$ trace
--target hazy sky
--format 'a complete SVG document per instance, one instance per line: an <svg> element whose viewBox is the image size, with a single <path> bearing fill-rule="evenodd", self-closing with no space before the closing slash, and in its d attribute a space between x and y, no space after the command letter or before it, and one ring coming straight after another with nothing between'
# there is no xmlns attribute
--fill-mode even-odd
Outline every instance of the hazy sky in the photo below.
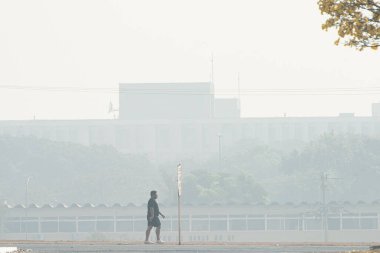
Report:
<svg viewBox="0 0 380 253"><path fill-rule="evenodd" d="M60 1L0 0L0 119L32 119L34 114L37 119L112 118L107 112L109 100L118 105L117 87L119 82L169 82L208 81L210 77L210 54L214 53L214 62L216 93L233 96L237 89L237 73L240 72L243 116L297 116L336 115L340 112L353 112L359 115L370 115L370 103L380 101L380 92L367 87L380 87L380 52L370 51L358 52L353 49L334 46L335 34L321 31L322 18L318 10L317 0L267 1L245 0L193 0L189 1L173 0L99 1ZM282 89L302 89L301 95L278 93ZM271 89L277 92L266 94L251 93L261 89ZM39 87L74 87L74 89L62 88L53 91ZM355 95L347 95L346 88L355 88ZM317 96L314 89L322 89ZM16 85L19 89L7 88ZM107 88L99 91L92 88Z"/></svg>

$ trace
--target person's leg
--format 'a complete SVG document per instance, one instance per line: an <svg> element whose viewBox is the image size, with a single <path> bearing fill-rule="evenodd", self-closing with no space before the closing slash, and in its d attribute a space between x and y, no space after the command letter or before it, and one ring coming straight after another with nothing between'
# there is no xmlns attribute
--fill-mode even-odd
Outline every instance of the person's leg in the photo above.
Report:
<svg viewBox="0 0 380 253"><path fill-rule="evenodd" d="M159 225L156 229L156 233L157 241L160 241L160 231L161 227Z"/></svg>
<svg viewBox="0 0 380 253"><path fill-rule="evenodd" d="M146 232L146 237L145 241L149 241L150 232L151 232L153 226L148 226Z"/></svg>

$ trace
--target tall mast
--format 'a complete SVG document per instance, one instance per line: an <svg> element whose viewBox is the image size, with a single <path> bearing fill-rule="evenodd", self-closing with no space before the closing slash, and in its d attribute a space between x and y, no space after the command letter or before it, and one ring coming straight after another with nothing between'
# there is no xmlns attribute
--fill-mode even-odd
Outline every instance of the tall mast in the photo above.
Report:
<svg viewBox="0 0 380 253"><path fill-rule="evenodd" d="M212 91L213 94L214 92L214 55L215 54L211 53L211 60L210 65L211 63L210 70L210 79Z"/></svg>
<svg viewBox="0 0 380 253"><path fill-rule="evenodd" d="M214 55L215 54L211 53L210 70L210 117L213 118L214 116L214 104L215 94L214 77Z"/></svg>

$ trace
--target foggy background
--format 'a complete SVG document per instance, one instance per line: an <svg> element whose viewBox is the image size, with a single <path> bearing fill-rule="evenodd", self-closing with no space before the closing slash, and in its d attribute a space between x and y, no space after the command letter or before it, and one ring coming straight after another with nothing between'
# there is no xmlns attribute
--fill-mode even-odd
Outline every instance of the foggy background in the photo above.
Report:
<svg viewBox="0 0 380 253"><path fill-rule="evenodd" d="M0 1L0 119L12 119L52 119L113 118L106 112L110 99L117 106L117 86L119 82L167 82L210 81L210 56L214 53L214 82L217 96L237 96L237 76L240 71L241 107L242 117L271 116L281 116L285 113L290 116L335 116L341 112L352 112L358 115L370 115L370 103L379 101L378 86L380 74L378 70L378 54L371 51L358 52L353 49L334 46L335 33L326 33L320 29L324 17L320 15L316 1L295 0L290 2L278 0L272 1L200 1L145 1ZM301 90L299 95L273 91L296 88ZM256 94L252 90L271 89L264 94ZM92 88L106 88L100 91ZM50 91L55 87L59 91Z"/></svg>
<svg viewBox="0 0 380 253"><path fill-rule="evenodd" d="M0 118L4 124L1 141L2 198L14 203L24 202L24 187L13 187L16 180L24 184L25 178L31 177L31 200L40 203L77 202L112 203L145 202L146 194L152 187L164 191L163 203L175 203L173 170L178 161L183 161L189 169L187 188L188 202L200 203L237 201L243 203L254 203L320 201L320 174L325 173L338 178L329 194L329 200L373 201L377 199L378 187L367 183L379 177L378 139L378 123L358 123L357 131L336 131L334 123L311 138L299 141L261 142L252 137L226 142L229 133L223 134L223 143L217 143L218 129L212 134L212 150L200 159L189 155L173 155L171 159L160 159L160 153L153 158L143 153L123 151L104 137L104 141L75 142L57 137L40 138L47 129L39 126L38 120L69 119L113 119L118 114L108 113L109 102L118 109L119 83L186 82L213 82L216 98L241 98L241 114L242 118L257 117L312 117L317 116L334 117L347 112L366 117L371 122L371 104L379 100L379 86L378 55L372 51L359 52L348 48L333 46L335 34L323 32L320 27L323 20L315 1L298 0L289 2L279 1L143 1L1 1L0 6ZM22 132L24 120L33 120L31 134ZM60 174L70 179L70 185L61 182ZM223 146L223 159L218 151L218 144ZM246 196L236 199L240 192L247 192Z"/></svg>

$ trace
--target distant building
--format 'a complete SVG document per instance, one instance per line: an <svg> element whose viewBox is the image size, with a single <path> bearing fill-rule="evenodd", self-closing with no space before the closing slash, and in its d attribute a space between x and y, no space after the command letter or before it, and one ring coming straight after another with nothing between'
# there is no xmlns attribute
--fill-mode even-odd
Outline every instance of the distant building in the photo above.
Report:
<svg viewBox="0 0 380 253"><path fill-rule="evenodd" d="M316 139L325 133L348 134L356 134L380 139L380 104L373 104L373 117L358 117L351 113L343 113L336 117L302 117L240 118L239 100L235 99L215 99L212 90L212 84L207 83L141 84L120 84L120 120L41 120L19 121L0 121L0 135L23 136L30 136L57 141L79 143L85 145L110 145L124 153L144 155L155 161L181 160L187 158L199 160L207 159L218 154L219 144L225 147L235 144L240 141L250 139L259 145L285 146L289 143L302 144Z"/></svg>
<svg viewBox="0 0 380 253"><path fill-rule="evenodd" d="M119 85L119 116L121 120L137 120L172 119L208 119L213 117L214 103L214 97L211 83L203 82L196 83L131 83Z"/></svg>
<svg viewBox="0 0 380 253"><path fill-rule="evenodd" d="M203 160L218 154L218 134L222 136L222 146L226 147L243 140L253 139L258 145L268 145L272 146L285 145L290 142L302 144L315 139L326 133L345 134L355 134L377 138L380 138L380 117L341 117L289 117L267 118L224 118L202 119L152 120L41 120L19 121L0 121L0 135L23 136L32 136L55 141L79 143L85 145L109 145L125 153L146 155L150 158L157 161L170 160L179 160L187 158L192 158L198 160Z"/></svg>

